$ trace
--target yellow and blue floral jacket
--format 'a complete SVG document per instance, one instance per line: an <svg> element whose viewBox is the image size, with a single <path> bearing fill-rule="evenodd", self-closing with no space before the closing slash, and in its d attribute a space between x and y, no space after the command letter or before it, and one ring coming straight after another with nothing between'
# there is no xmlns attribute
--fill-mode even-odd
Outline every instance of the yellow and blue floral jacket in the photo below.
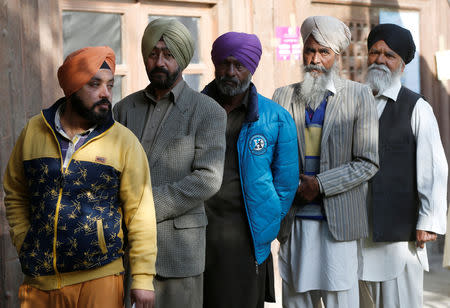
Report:
<svg viewBox="0 0 450 308"><path fill-rule="evenodd" d="M5 172L4 181L6 213L13 242L17 249L26 283L44 290L56 289L73 284L123 272L122 257L124 253L124 239L126 238L130 254L131 273L133 277L133 289L153 290L152 280L155 274L156 246L156 222L147 157L138 140L132 132L111 118L108 123L96 127L81 147L75 151L65 169L54 123L55 113L65 99L60 99L52 106L30 120L22 132L14 148Z"/></svg>

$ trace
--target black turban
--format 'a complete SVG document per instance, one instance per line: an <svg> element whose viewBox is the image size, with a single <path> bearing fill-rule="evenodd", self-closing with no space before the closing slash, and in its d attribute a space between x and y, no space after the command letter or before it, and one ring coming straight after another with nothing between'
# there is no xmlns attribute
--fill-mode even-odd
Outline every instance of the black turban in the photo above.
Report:
<svg viewBox="0 0 450 308"><path fill-rule="evenodd" d="M374 27L369 34L367 42L369 50L377 41L383 40L389 47L391 49L397 53L403 60L407 65L414 57L416 48L411 34L409 30L403 28L397 25L388 23L386 24L380 24Z"/></svg>

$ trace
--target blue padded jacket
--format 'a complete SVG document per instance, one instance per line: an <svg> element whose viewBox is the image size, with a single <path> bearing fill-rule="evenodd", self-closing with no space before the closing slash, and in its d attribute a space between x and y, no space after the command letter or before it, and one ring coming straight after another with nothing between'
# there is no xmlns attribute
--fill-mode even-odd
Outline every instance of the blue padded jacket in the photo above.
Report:
<svg viewBox="0 0 450 308"><path fill-rule="evenodd" d="M299 181L298 151L296 126L291 116L284 108L267 98L257 93L255 86L250 84L249 100L246 117L241 129L237 144L238 149L240 177L245 207L254 246L255 257L257 264L263 263L269 255L271 242L275 239L279 230L281 221L288 211L293 201ZM220 102L220 101L214 80L201 92L206 94Z"/></svg>

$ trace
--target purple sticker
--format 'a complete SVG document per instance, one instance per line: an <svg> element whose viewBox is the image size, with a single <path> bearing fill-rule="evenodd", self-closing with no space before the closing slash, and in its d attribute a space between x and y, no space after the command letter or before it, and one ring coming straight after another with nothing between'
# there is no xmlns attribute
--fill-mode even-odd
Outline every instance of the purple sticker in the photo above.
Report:
<svg viewBox="0 0 450 308"><path fill-rule="evenodd" d="M301 51L300 38L300 27L276 27L276 37L278 41L277 50L277 60L281 61L286 60L290 60L291 58L295 60L300 60Z"/></svg>

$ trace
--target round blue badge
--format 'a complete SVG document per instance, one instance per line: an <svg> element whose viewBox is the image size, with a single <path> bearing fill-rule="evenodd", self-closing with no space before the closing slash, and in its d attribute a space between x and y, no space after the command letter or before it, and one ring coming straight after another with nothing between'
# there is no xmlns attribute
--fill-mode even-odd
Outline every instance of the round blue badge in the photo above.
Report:
<svg viewBox="0 0 450 308"><path fill-rule="evenodd" d="M252 154L257 155L261 155L267 152L267 140L263 135L259 135L259 134L251 137L249 143L249 147Z"/></svg>

